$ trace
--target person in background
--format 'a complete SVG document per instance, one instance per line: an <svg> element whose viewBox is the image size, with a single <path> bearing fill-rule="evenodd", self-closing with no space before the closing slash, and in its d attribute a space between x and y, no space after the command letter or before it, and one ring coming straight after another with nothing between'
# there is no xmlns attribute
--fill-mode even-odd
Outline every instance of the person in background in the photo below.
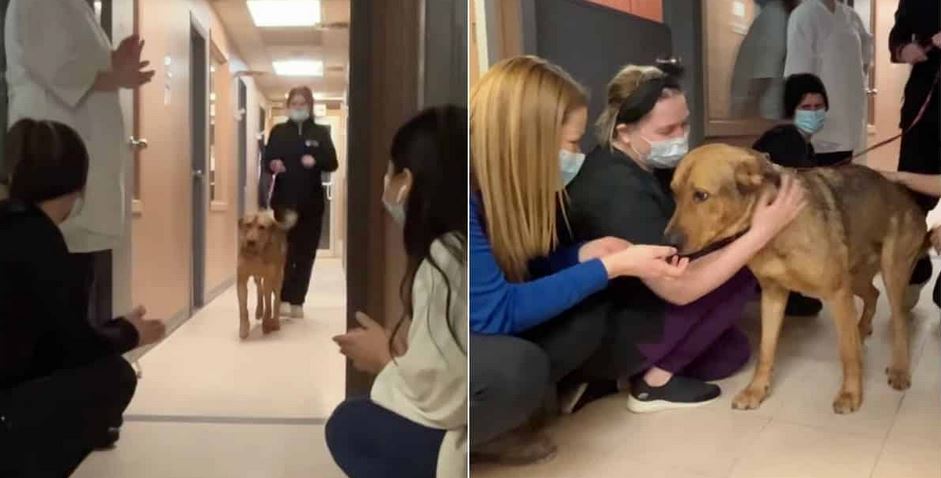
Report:
<svg viewBox="0 0 941 478"><path fill-rule="evenodd" d="M112 250L126 242L127 200L125 178L126 165L132 158L123 121L119 93L123 89L136 89L152 80L154 72L145 70L149 63L141 60L143 41L135 36L124 39L115 50L100 26L90 3L83 0L13 0L9 3L5 26L5 46L9 95L9 124L28 118L58 121L77 131L88 149L90 157L88 183L82 200L76 204L76 210L61 226L69 250L72 254L73 268L81 283L70 300L86 311L92 323L102 323L112 318Z"/></svg>
<svg viewBox="0 0 941 478"><path fill-rule="evenodd" d="M311 90L306 87L297 87L290 91L287 98L288 120L275 126L271 131L264 152L263 167L275 174L273 195L269 206L281 217L286 209L294 210L298 216L297 223L288 234L288 250L281 296L282 306L281 315L304 318L303 306L308 292L315 257L319 244L326 202L325 193L322 183L322 173L331 173L338 168L337 156L328 128L315 123L313 115L314 99Z"/></svg>
<svg viewBox="0 0 941 478"><path fill-rule="evenodd" d="M731 87L731 118L763 118L773 120L782 119L785 115L780 102L784 87L784 69L786 58L787 28L789 14L798 4L800 0L755 0L755 4L760 7L760 11L752 23L740 46L733 71Z"/></svg>
<svg viewBox="0 0 941 478"><path fill-rule="evenodd" d="M888 44L892 62L912 65L910 76L906 84L900 118L900 127L904 133L901 140L898 171L915 174L930 175L941 174L941 97L941 81L937 80L941 67L941 3L935 0L900 0L895 16L895 24L890 32ZM932 274L931 260L923 256L915 266L906 296L907 305L914 305L923 286L929 281ZM920 193L915 196L923 210L927 212L934 208L938 201L938 195ZM915 121L921 111L921 117Z"/></svg>
<svg viewBox="0 0 941 478"><path fill-rule="evenodd" d="M819 77L830 93L827 121L823 129L814 136L813 141L819 165L831 165L849 161L855 151L860 151L865 143L866 93L865 79L874 60L872 37L867 31L859 16L853 8L836 0L804 0L790 15L787 32L787 55L784 72L785 78L795 74L810 73Z"/></svg>
<svg viewBox="0 0 941 478"><path fill-rule="evenodd" d="M813 136L823 128L826 120L829 103L827 92L821 80L813 74L805 73L789 76L786 81L782 104L789 123L777 126L764 133L751 147L755 150L766 153L772 162L790 168L810 168L820 166L812 141ZM796 292L790 292L785 313L791 316L812 316L818 314L822 308L822 302L818 299L804 296Z"/></svg>
<svg viewBox="0 0 941 478"><path fill-rule="evenodd" d="M803 189L790 177L785 175L772 203L766 195L760 199L752 215L749 229L730 243L691 261L683 276L667 279L660 277L622 278L611 282L604 296L610 306L607 348L598 353L605 360L591 364L596 381L608 381L611 392L618 381L629 383L630 392L626 405L631 412L642 413L704 405L721 395L719 386L708 382L726 378L742 368L751 356L748 339L738 326L748 300L757 294L757 281L746 266L749 260L797 216L803 207ZM606 107L597 121L598 146L589 154L582 169L567 188L570 199L570 217L576 240L586 241L612 236L626 243L679 244L683 241L665 232L677 206L668 185L673 171L688 151L689 109L679 83L678 72L667 72L658 68L629 65L616 74L608 85Z"/></svg>
<svg viewBox="0 0 941 478"><path fill-rule="evenodd" d="M578 381L579 368L598 349L605 338L606 307L596 296L612 278L627 276L673 278L682 275L686 261L667 261L677 251L672 247L633 245L607 238L562 247L556 226L564 230L567 205L563 188L578 172L584 158L578 146L588 121L585 91L564 70L537 57L525 56L506 60L492 67L479 81L471 93L471 188L469 224L470 266L470 416L472 461L522 464L551 459L557 447L538 427L541 409L555 400L558 387L569 400L561 399L558 408L571 409L580 392L584 392ZM567 391L564 381L575 388Z"/></svg>
<svg viewBox="0 0 941 478"><path fill-rule="evenodd" d="M21 120L8 132L5 153L7 171L1 175L10 181L10 198L0 202L0 311L0 423L0 476L33 477L68 476L94 448L108 448L116 442L123 413L136 389L136 374L120 355L137 347L154 343L164 336L164 324L157 320L144 320L144 308L140 306L125 316L92 327L85 309L76 308L68 299L72 289L82 287L69 272L69 252L58 226L66 220L85 191L89 158L80 136L67 125L48 121Z"/></svg>
<svg viewBox="0 0 941 478"><path fill-rule="evenodd" d="M383 196L385 209L402 228L407 264L400 291L405 313L390 333L363 313L355 315L362 326L334 339L356 368L378 375L368 398L351 399L339 405L326 424L326 441L336 462L350 478L408 477L462 478L466 476L467 406L467 311L466 307L467 227L467 111L463 108L448 106L423 111L399 129L393 140Z"/></svg>

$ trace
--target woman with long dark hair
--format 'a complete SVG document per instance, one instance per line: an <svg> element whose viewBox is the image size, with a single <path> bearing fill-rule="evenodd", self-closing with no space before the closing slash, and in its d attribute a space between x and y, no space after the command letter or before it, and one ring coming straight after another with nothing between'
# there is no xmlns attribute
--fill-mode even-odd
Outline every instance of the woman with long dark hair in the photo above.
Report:
<svg viewBox="0 0 941 478"><path fill-rule="evenodd" d="M289 92L287 102L289 120L271 129L264 155L264 167L276 176L272 179L275 183L270 206L280 218L286 209L294 210L298 216L297 222L288 235L288 249L281 298L284 316L289 313L293 318L304 318L303 306L307 294L316 253L319 244L326 201L320 174L334 172L338 167L337 156L328 129L314 122L313 111L314 99L311 90L306 87L296 87Z"/></svg>
<svg viewBox="0 0 941 478"><path fill-rule="evenodd" d="M334 339L358 369L378 374L369 398L351 399L339 405L326 425L327 443L338 465L352 478L395 477L462 477L466 475L467 341L466 285L467 223L467 114L464 108L449 106L423 111L399 129L393 140L389 167L384 179L383 204L390 215L402 226L407 265L400 291L405 314L389 332L364 314L356 313L362 326Z"/></svg>

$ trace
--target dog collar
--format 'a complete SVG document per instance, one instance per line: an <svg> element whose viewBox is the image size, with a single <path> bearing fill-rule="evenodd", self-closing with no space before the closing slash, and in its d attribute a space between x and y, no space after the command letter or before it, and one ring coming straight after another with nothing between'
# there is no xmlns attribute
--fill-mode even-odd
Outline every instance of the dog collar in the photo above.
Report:
<svg viewBox="0 0 941 478"><path fill-rule="evenodd" d="M695 252L687 254L678 254L677 257L683 258L687 258L692 261L716 251L725 247L741 237L748 232L749 228L744 229L744 230L726 238L716 241Z"/></svg>

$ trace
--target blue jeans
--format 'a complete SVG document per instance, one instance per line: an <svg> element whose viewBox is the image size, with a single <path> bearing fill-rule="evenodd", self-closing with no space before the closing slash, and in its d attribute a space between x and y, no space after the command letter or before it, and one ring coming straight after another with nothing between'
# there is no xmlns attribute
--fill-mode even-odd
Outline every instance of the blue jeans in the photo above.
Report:
<svg viewBox="0 0 941 478"><path fill-rule="evenodd" d="M332 455L339 467L351 478L435 478L438 455L445 431L422 426L375 404L366 397L346 400L336 408L326 425L326 441Z"/></svg>

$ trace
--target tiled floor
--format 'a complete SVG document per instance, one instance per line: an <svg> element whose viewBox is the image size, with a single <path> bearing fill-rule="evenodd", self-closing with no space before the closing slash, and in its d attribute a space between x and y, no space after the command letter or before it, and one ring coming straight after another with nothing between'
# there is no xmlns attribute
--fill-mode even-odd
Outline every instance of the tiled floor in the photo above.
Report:
<svg viewBox="0 0 941 478"><path fill-rule="evenodd" d="M92 454L74 476L81 478L247 478L342 477L328 453L323 438L323 421L343 398L345 362L330 338L345 329L345 280L339 259L320 259L316 264L303 320L285 320L280 331L263 337L257 321L247 341L239 341L237 297L234 288L225 292L140 360L143 372L135 397L128 409L118 448ZM254 296L250 287L250 306Z"/></svg>
<svg viewBox="0 0 941 478"><path fill-rule="evenodd" d="M835 331L826 310L819 318L790 318L784 324L771 397L756 411L732 411L731 399L750 379L753 366L721 383L724 395L715 403L696 409L635 416L626 410L624 397L613 397L590 405L576 415L563 417L548 430L559 445L559 453L552 462L526 467L477 466L471 469L473 478L529 477L552 478L596 478L632 476L656 478L941 478L941 342L938 310L930 300L930 291L926 289L914 313L912 341L913 387L904 393L889 388L883 372L891 355L886 296L881 297L875 321L876 330L865 348L865 392L862 410L850 415L835 415L830 407L842 374L836 351ZM754 343L759 326L756 306L751 309L746 324ZM935 272L941 267L941 261L935 261Z"/></svg>

